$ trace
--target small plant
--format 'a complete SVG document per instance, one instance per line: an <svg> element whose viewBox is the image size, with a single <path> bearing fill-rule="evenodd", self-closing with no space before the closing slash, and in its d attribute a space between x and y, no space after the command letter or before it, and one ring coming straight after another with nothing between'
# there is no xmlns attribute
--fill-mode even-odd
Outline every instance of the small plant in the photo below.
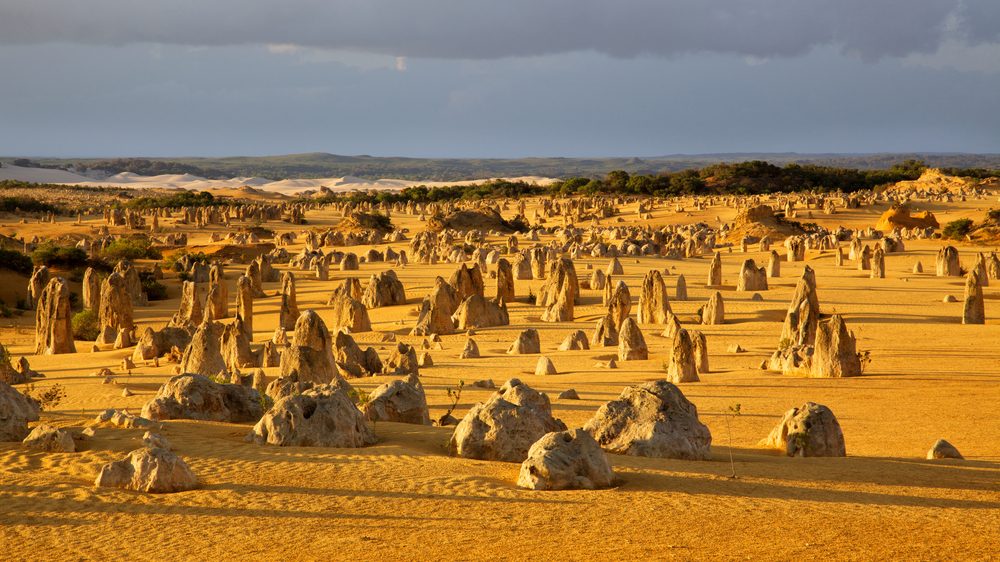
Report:
<svg viewBox="0 0 1000 562"><path fill-rule="evenodd" d="M792 342L793 341L788 338L784 338L779 341L778 348L779 350L783 351L791 347L792 346Z"/></svg>
<svg viewBox="0 0 1000 562"><path fill-rule="evenodd" d="M57 407L66 396L65 388L60 384L56 383L43 390L35 388L34 384L29 384L25 389L25 395L38 402L40 409L44 411Z"/></svg>
<svg viewBox="0 0 1000 562"><path fill-rule="evenodd" d="M450 417L460 400L462 392L464 388L464 380L460 380L457 388L448 387L446 391L448 397L451 401L451 404L442 419Z"/></svg>
<svg viewBox="0 0 1000 562"><path fill-rule="evenodd" d="M960 240L972 230L973 224L973 220L966 218L964 218L949 222L942 230L942 236L949 239Z"/></svg>
<svg viewBox="0 0 1000 562"><path fill-rule="evenodd" d="M733 454L732 440L731 423L732 419L742 414L741 403L735 403L728 407L726 416L727 422L728 437L729 443L728 447L732 473L730 478L735 479L737 478Z"/></svg>
<svg viewBox="0 0 1000 562"><path fill-rule="evenodd" d="M356 388L352 388L349 393L349 395L353 402L360 408L367 404L370 399L370 395L362 390Z"/></svg>
<svg viewBox="0 0 1000 562"><path fill-rule="evenodd" d="M93 310L85 309L73 315L71 320L73 335L76 340L89 341L96 341L99 334L99 320L98 316Z"/></svg>
<svg viewBox="0 0 1000 562"><path fill-rule="evenodd" d="M168 298L166 286L156 280L151 271L140 271L139 276L142 287L149 301L165 300Z"/></svg>
<svg viewBox="0 0 1000 562"><path fill-rule="evenodd" d="M864 350L857 353L860 365L860 370L862 375L864 374L872 359L870 350Z"/></svg>
<svg viewBox="0 0 1000 562"><path fill-rule="evenodd" d="M529 291L527 297L527 302L532 305L537 304L537 296L529 287Z"/></svg>

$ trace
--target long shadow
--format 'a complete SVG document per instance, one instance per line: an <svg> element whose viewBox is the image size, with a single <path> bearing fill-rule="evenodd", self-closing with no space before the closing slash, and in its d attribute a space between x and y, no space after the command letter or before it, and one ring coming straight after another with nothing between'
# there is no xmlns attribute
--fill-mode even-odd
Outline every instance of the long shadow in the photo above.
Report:
<svg viewBox="0 0 1000 562"><path fill-rule="evenodd" d="M752 480L707 479L694 481L694 495L714 495L727 497L750 498L815 502L931 508L978 509L994 510L1000 508L1000 501L983 501L867 492L855 490L840 490L780 485ZM661 473L632 473L622 477L621 491L635 491L662 492L677 488L680 477L666 475ZM684 488L692 489L692 481L684 480Z"/></svg>
<svg viewBox="0 0 1000 562"><path fill-rule="evenodd" d="M242 493L285 494L297 494L327 496L358 497L370 497L386 499L465 501L509 503L542 504L585 504L581 501L556 499L551 496L543 496L534 494L518 497L507 497L483 495L469 495L449 493L420 493L378 490L323 488L312 488L293 486L281 486L246 484L226 484L206 486L205 489L231 490ZM456 520L461 518L440 517L439 520ZM505 490L511 486L508 482L501 483Z"/></svg>

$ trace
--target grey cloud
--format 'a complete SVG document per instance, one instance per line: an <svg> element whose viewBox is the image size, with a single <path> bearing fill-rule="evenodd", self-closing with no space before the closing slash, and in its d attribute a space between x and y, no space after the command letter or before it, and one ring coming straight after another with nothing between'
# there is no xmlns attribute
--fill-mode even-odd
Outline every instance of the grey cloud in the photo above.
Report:
<svg viewBox="0 0 1000 562"><path fill-rule="evenodd" d="M155 43L200 46L259 44L293 44L318 48L349 49L398 56L456 59L493 59L593 50L616 57L661 56L708 52L764 57L800 55L820 46L832 45L866 59L934 52L951 32L974 44L1000 40L1000 9L997 0L333 0L83 0L0 0L0 44L26 44L59 42L104 45Z"/></svg>

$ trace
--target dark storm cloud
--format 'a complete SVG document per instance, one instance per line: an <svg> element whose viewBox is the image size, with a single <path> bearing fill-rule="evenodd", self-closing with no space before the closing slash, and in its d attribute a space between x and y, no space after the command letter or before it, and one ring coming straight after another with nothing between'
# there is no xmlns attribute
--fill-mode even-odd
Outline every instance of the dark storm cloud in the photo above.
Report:
<svg viewBox="0 0 1000 562"><path fill-rule="evenodd" d="M199 46L258 44L292 44L320 48L351 49L397 56L478 59L542 55L579 51L594 51L617 57L711 52L762 57L800 55L818 46L831 45L867 59L933 52L950 33L971 44L997 41L1000 27L998 0L398 0L164 0L155 2L130 0L0 0L0 44L60 42L105 45L152 43Z"/></svg>

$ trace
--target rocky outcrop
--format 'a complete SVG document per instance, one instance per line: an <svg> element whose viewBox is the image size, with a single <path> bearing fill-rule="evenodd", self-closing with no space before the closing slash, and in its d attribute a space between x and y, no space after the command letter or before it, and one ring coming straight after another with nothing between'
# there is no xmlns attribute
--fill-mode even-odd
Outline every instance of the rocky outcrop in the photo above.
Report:
<svg viewBox="0 0 1000 562"><path fill-rule="evenodd" d="M20 392L5 382L0 382L0 441L21 441L29 434L28 423L39 420L40 408L38 402Z"/></svg>
<svg viewBox="0 0 1000 562"><path fill-rule="evenodd" d="M618 359L621 361L636 360L644 360L648 359L648 348L641 330L636 322L633 318L629 317L624 320L621 325L618 336L619 341L618 348Z"/></svg>
<svg viewBox="0 0 1000 562"><path fill-rule="evenodd" d="M586 334L583 330L575 330L566 336L558 348L559 351L589 350L589 343Z"/></svg>
<svg viewBox="0 0 1000 562"><path fill-rule="evenodd" d="M244 275L237 278L236 289L236 317L241 319L246 330L249 338L253 339L253 292L251 280Z"/></svg>
<svg viewBox="0 0 1000 562"><path fill-rule="evenodd" d="M171 378L161 386L155 397L142 408L141 416L151 420L187 419L236 423L256 422L262 416L261 399L257 391L242 385L217 383L202 375L182 374Z"/></svg>
<svg viewBox="0 0 1000 562"><path fill-rule="evenodd" d="M460 302L465 300L472 296L477 295L484 298L485 292L484 282L481 270L478 263L469 268L464 264L460 265L453 274L450 279L449 283L454 288Z"/></svg>
<svg viewBox="0 0 1000 562"><path fill-rule="evenodd" d="M668 377L673 384L699 381L694 345L687 330L681 328L675 335L672 344L672 351L667 367Z"/></svg>
<svg viewBox="0 0 1000 562"><path fill-rule="evenodd" d="M847 329L846 324L840 315L833 315L830 319L818 322L814 349L811 355L811 376L816 377L836 378L857 376L861 375L861 365L856 349L856 343L854 335Z"/></svg>
<svg viewBox="0 0 1000 562"><path fill-rule="evenodd" d="M402 376L418 376L420 364L416 350L413 346L400 342L392 350L389 356L385 361L383 365L383 374Z"/></svg>
<svg viewBox="0 0 1000 562"><path fill-rule="evenodd" d="M504 258L500 258L497 262L497 290L496 301L512 302L515 298L515 288L513 270L510 262Z"/></svg>
<svg viewBox="0 0 1000 562"><path fill-rule="evenodd" d="M625 319L628 318L631 311L631 297L629 289L623 281L618 281L611 293L607 303L608 313L611 317L615 326L620 326Z"/></svg>
<svg viewBox="0 0 1000 562"><path fill-rule="evenodd" d="M617 327L611 315L607 315L597 321L589 344L594 348L603 347L617 346L619 342L619 336Z"/></svg>
<svg viewBox="0 0 1000 562"><path fill-rule="evenodd" d="M363 413L357 408L344 386L320 385L306 390L300 394L285 397L279 400L264 415L247 436L247 440L260 445L355 448L376 444L377 440Z"/></svg>
<svg viewBox="0 0 1000 562"><path fill-rule="evenodd" d="M537 490L591 489L610 487L614 480L614 475L604 452L590 434L580 428L566 431L548 433L533 444L528 452L528 458L522 463L517 483L522 488Z"/></svg>
<svg viewBox="0 0 1000 562"><path fill-rule="evenodd" d="M171 320L169 325L176 327L187 327L191 328L199 326L204 320L204 303L203 299L204 295L200 287L195 283L191 281L184 281L182 285L181 297L178 311Z"/></svg>
<svg viewBox="0 0 1000 562"><path fill-rule="evenodd" d="M754 260L748 258L743 263L741 267L737 284L737 291L745 292L762 291L768 290L767 269L763 267L757 267Z"/></svg>
<svg viewBox="0 0 1000 562"><path fill-rule="evenodd" d="M100 332L97 340L97 344L115 344L116 349L132 346L131 335L134 328L132 301L126 291L124 279L117 273L113 273L102 281L101 294L101 303L99 313Z"/></svg>
<svg viewBox="0 0 1000 562"><path fill-rule="evenodd" d="M680 389L665 380L657 380L638 386L625 387L619 398L603 405L584 427L606 451L628 455L696 460L705 460L709 458L712 437L707 427L699 421L696 406L686 399Z"/></svg>
<svg viewBox="0 0 1000 562"><path fill-rule="evenodd" d="M459 330L465 330L473 328L483 328L509 325L510 322L506 304L502 302L498 303L493 302L478 294L474 294L462 302L452 317L455 327Z"/></svg>
<svg viewBox="0 0 1000 562"><path fill-rule="evenodd" d="M25 447L46 452L59 453L71 453L76 451L74 440L69 432L47 424L40 424L34 428L22 442Z"/></svg>
<svg viewBox="0 0 1000 562"><path fill-rule="evenodd" d="M454 289L440 277L436 277L435 286L430 295L424 298L419 310L417 322L410 335L419 335L424 336L433 334L446 335L453 333L455 329L452 317L458 304Z"/></svg>
<svg viewBox="0 0 1000 562"><path fill-rule="evenodd" d="M575 313L575 305L578 300L580 292L579 283L572 260L563 258L550 262L545 282L540 291L537 304L545 308L541 318L544 322L573 321Z"/></svg>
<svg viewBox="0 0 1000 562"><path fill-rule="evenodd" d="M302 313L296 322L292 344L281 354L279 377L293 377L299 381L317 384L327 384L337 378L337 369L334 361L333 344L330 333L325 323L316 312L310 309Z"/></svg>
<svg viewBox="0 0 1000 562"><path fill-rule="evenodd" d="M938 252L936 258L936 275L940 277L943 276L961 276L962 274L959 258L959 254L956 248L952 246L944 246Z"/></svg>
<svg viewBox="0 0 1000 562"><path fill-rule="evenodd" d="M101 280L100 274L93 267L88 267L85 272L82 283L82 299L84 309L98 313L100 308Z"/></svg>
<svg viewBox="0 0 1000 562"><path fill-rule="evenodd" d="M289 331L293 330L300 314L297 302L295 283L295 279L292 272L286 271L281 278L281 287L279 295L280 300L279 319L279 325Z"/></svg>
<svg viewBox="0 0 1000 562"><path fill-rule="evenodd" d="M184 351L180 364L181 372L201 375L210 377L227 372L226 362L221 352L221 342L224 325L214 322L206 322L199 326L192 337L191 342Z"/></svg>
<svg viewBox="0 0 1000 562"><path fill-rule="evenodd" d="M766 447L783 450L791 457L846 457L846 448L842 431L838 421L830 409L810 401L801 406L787 411L779 423L762 443Z"/></svg>
<svg viewBox="0 0 1000 562"><path fill-rule="evenodd" d="M660 271L654 269L647 272L644 277L639 298L637 317L640 324L652 324L661 325L665 323L671 311L666 286Z"/></svg>
<svg viewBox="0 0 1000 562"><path fill-rule="evenodd" d="M369 394L368 399L362 407L362 412L371 420L376 422L383 421L424 425L430 425L429 412L423 387L416 376L412 376L407 380L397 380L385 383L377 387Z"/></svg>
<svg viewBox="0 0 1000 562"><path fill-rule="evenodd" d="M36 303L36 340L35 353L45 355L71 353L76 353L72 328L72 316L69 286L63 277L53 277L41 293Z"/></svg>
<svg viewBox="0 0 1000 562"><path fill-rule="evenodd" d="M460 457L511 462L522 462L527 459L529 447L547 433L566 430L565 425L559 420L552 417L550 403L547 396L532 389L517 379L511 379L504 384L490 399L473 407L457 426L449 443L451 453Z"/></svg>
<svg viewBox="0 0 1000 562"><path fill-rule="evenodd" d="M968 274L966 279L962 321L963 324L985 324L985 307L983 291L979 278L974 271Z"/></svg>
<svg viewBox="0 0 1000 562"><path fill-rule="evenodd" d="M927 460L944 459L964 459L964 458L957 448L947 441L943 439L938 439L928 452L926 456Z"/></svg>
<svg viewBox="0 0 1000 562"><path fill-rule="evenodd" d="M406 304L406 295L402 282L400 282L394 271L388 270L381 273L372 275L368 285L361 300L362 304L368 308L374 308Z"/></svg>
<svg viewBox="0 0 1000 562"><path fill-rule="evenodd" d="M166 326L161 330L157 331L147 327L139 338L131 359L136 362L143 361L150 361L168 354L175 347L180 350L184 350L190 345L192 338L192 333L184 328Z"/></svg>
<svg viewBox="0 0 1000 562"><path fill-rule="evenodd" d="M722 285L722 269L721 254L718 252L715 253L709 267L709 272L706 284L707 287L717 287Z"/></svg>
<svg viewBox="0 0 1000 562"><path fill-rule="evenodd" d="M370 319L366 307L361 302L354 299L346 294L338 294L331 304L332 308L332 325L335 330L346 329L353 333L367 332L372 330Z"/></svg>
<svg viewBox="0 0 1000 562"><path fill-rule="evenodd" d="M819 306L816 285L815 274L811 267L805 266L802 276L798 281L782 327L781 341L789 345L812 345L815 340L816 329L819 318Z"/></svg>
<svg viewBox="0 0 1000 562"><path fill-rule="evenodd" d="M538 331L532 328L528 328L519 333L517 337L507 350L507 354L536 354L541 352L540 345L540 340Z"/></svg>
<svg viewBox="0 0 1000 562"><path fill-rule="evenodd" d="M702 310L701 317L701 323L705 325L715 325L724 324L725 320L724 303L721 292L716 291L709 300Z"/></svg>
<svg viewBox="0 0 1000 562"><path fill-rule="evenodd" d="M112 487L150 493L172 493L195 489L198 485L197 479L185 462L170 450L159 447L135 449L124 459L104 465L95 482L96 487Z"/></svg>

